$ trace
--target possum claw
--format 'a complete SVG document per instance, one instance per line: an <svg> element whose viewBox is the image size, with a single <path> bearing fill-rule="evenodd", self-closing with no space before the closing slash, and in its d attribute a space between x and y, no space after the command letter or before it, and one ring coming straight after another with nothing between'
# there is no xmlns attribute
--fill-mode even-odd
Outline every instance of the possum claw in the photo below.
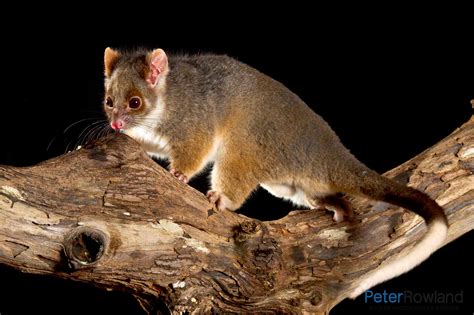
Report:
<svg viewBox="0 0 474 315"><path fill-rule="evenodd" d="M224 194L216 191L211 190L209 191L208 191L206 195L210 203L215 204L216 208L220 210L226 209L232 211L237 209L239 207L236 207L232 201Z"/></svg>
<svg viewBox="0 0 474 315"><path fill-rule="evenodd" d="M188 183L188 179L186 175L185 175L181 172L173 168L173 169L170 170L170 172L173 176L179 180L184 183Z"/></svg>

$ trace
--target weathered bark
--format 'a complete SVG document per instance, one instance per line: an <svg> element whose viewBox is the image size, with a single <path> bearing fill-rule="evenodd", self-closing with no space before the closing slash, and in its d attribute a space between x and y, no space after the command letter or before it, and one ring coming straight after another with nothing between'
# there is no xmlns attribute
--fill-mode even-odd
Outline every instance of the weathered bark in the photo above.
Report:
<svg viewBox="0 0 474 315"><path fill-rule="evenodd" d="M278 221L262 222L227 211L216 211L201 193L175 179L165 170L149 159L136 142L124 135L117 134L84 148L31 167L20 168L0 166L0 262L29 273L46 274L90 283L106 288L126 290L135 295L146 310L153 313L158 301L163 301L172 312L244 312L325 313L347 296L364 275L376 268L385 261L404 254L426 232L422 219L398 207L355 198L351 200L356 214L354 222L334 223L330 215L322 211L294 211ZM424 153L385 174L428 193L444 207L451 223L447 244L474 227L474 118Z"/></svg>

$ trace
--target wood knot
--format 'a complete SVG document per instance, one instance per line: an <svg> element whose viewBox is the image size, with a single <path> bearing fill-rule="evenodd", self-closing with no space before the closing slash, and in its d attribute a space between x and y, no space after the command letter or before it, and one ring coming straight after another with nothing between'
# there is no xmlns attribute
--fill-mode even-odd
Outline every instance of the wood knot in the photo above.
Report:
<svg viewBox="0 0 474 315"><path fill-rule="evenodd" d="M274 239L269 238L262 240L261 244L258 244L257 248L253 249L252 252L255 262L260 262L266 264L270 263L270 262L276 258L276 257L273 256L278 256L281 254L281 250L278 245L278 244Z"/></svg>
<svg viewBox="0 0 474 315"><path fill-rule="evenodd" d="M243 222L234 229L234 239L239 242L242 242L246 240L250 237L250 235L254 234L260 231L261 229L261 225L257 221L249 220Z"/></svg>
<svg viewBox="0 0 474 315"><path fill-rule="evenodd" d="M260 226L257 222L253 221L244 221L240 226L243 233L252 234L257 232L260 230Z"/></svg>
<svg viewBox="0 0 474 315"><path fill-rule="evenodd" d="M74 230L66 236L64 244L65 254L68 260L69 267L73 270L92 266L100 260L104 253L109 240L104 233L98 230L88 227L82 227Z"/></svg>
<svg viewBox="0 0 474 315"><path fill-rule="evenodd" d="M274 288L276 280L276 275L282 268L282 252L276 240L270 238L266 238L257 243L249 244L249 255L247 258L248 266L253 269L256 277L261 283L266 291Z"/></svg>
<svg viewBox="0 0 474 315"><path fill-rule="evenodd" d="M313 292L311 297L310 298L310 303L315 306L321 303L322 299L322 297L321 293L316 291L317 292Z"/></svg>

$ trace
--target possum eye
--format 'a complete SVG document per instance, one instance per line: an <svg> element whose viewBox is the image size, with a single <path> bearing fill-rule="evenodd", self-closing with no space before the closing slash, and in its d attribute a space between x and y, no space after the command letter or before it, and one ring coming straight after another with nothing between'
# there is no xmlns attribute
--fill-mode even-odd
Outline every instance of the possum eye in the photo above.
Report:
<svg viewBox="0 0 474 315"><path fill-rule="evenodd" d="M141 105L141 99L138 97L132 97L129 101L129 108L134 109L138 109Z"/></svg>
<svg viewBox="0 0 474 315"><path fill-rule="evenodd" d="M105 104L106 106L111 108L112 106L113 108L113 102L111 98L109 97L107 97L105 101Z"/></svg>

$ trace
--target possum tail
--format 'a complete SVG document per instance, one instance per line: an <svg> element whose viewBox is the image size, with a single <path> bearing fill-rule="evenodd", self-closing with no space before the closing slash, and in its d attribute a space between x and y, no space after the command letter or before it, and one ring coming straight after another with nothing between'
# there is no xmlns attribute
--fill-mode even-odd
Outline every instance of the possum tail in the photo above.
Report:
<svg viewBox="0 0 474 315"><path fill-rule="evenodd" d="M349 297L355 298L370 288L378 284L398 276L409 271L425 260L435 251L440 247L447 237L448 225L447 218L442 208L433 200L427 195L415 189L402 185L371 170L364 169L354 174L354 178L348 178L344 182L348 187L341 187L343 192L350 194L360 195L385 202L408 209L421 216L425 220L427 227L427 232L408 254L402 257L397 260L382 264L380 268L369 274L358 286Z"/></svg>

